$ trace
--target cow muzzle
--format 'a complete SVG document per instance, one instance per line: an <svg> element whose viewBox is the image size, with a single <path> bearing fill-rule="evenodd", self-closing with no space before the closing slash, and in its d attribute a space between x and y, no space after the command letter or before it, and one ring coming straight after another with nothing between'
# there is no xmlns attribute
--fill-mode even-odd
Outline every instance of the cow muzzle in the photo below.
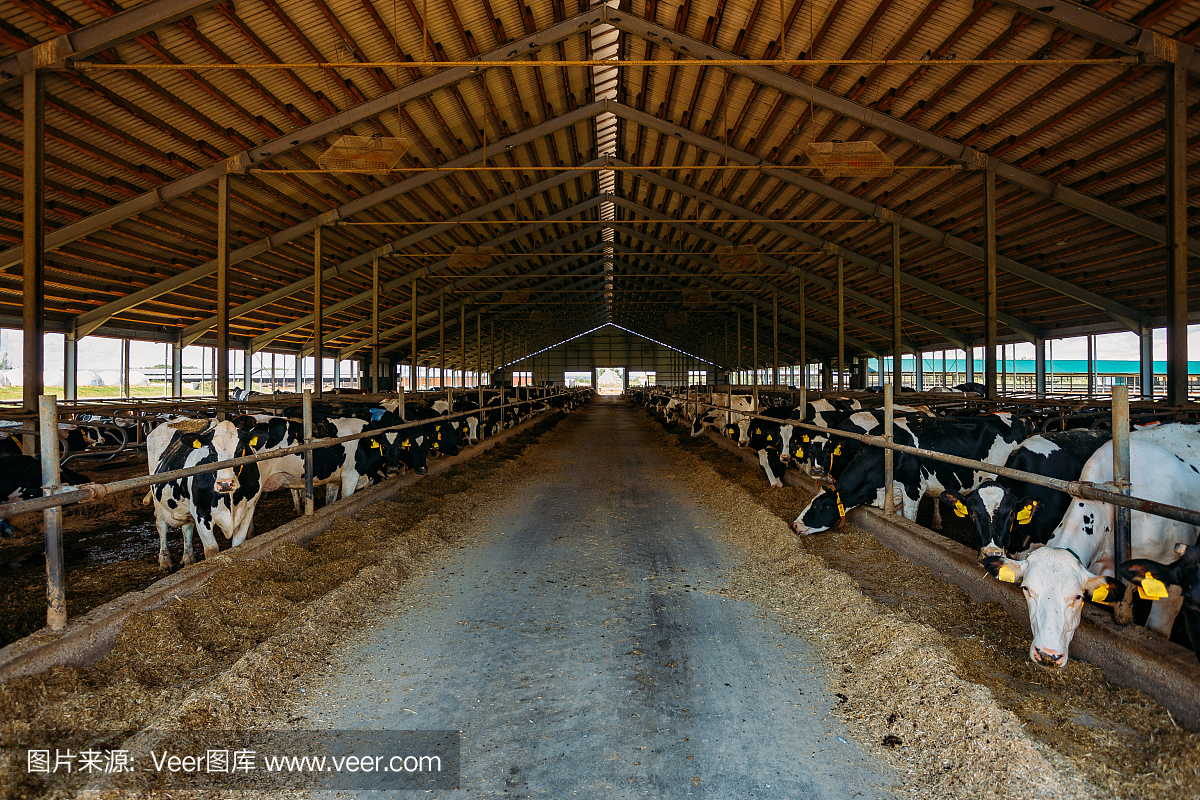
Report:
<svg viewBox="0 0 1200 800"><path fill-rule="evenodd" d="M230 494L236 491L238 487L237 479L218 479L215 483L215 488L218 493Z"/></svg>
<svg viewBox="0 0 1200 800"><path fill-rule="evenodd" d="M1044 649L1032 644L1030 656L1033 661L1040 666L1048 667L1056 669L1061 669L1067 664L1067 654L1050 649Z"/></svg>

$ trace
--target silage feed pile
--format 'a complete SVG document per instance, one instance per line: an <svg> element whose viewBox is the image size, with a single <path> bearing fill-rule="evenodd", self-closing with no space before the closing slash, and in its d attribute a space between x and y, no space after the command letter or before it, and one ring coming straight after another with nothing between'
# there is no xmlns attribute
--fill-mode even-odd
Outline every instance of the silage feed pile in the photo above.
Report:
<svg viewBox="0 0 1200 800"><path fill-rule="evenodd" d="M852 526L808 537L795 536L789 525L812 497L799 488L770 489L762 472L730 451L670 428L659 437L710 512L723 522L723 534L745 554L746 562L728 577L731 595L754 603L797 635L819 644L826 655L830 689L840 701L835 713L852 726L861 742L913 783L902 791L914 797L1068 798L1099 797L1159 800L1200 797L1200 735L1180 728L1154 699L1138 691L1109 683L1099 669L1074 658L1062 673L1039 668L1028 660L1029 634L996 604L974 603L962 590L885 548L871 535Z"/></svg>
<svg viewBox="0 0 1200 800"><path fill-rule="evenodd" d="M323 658L333 643L360 625L377 601L399 590L415 563L454 543L477 507L513 481L514 458L563 418L556 413L525 432L448 471L401 490L394 500L374 503L352 517L341 519L306 545L283 544L265 559L230 563L198 592L126 621L111 652L89 667L56 667L45 673L0 684L0 800L32 797L42 781L27 774L25 762L17 763L14 750L40 731L55 731L77 745L87 744L70 733L239 728L270 708L273 699L286 696L291 683ZM122 739L107 739L102 744L113 749ZM59 796L74 795L64 788Z"/></svg>

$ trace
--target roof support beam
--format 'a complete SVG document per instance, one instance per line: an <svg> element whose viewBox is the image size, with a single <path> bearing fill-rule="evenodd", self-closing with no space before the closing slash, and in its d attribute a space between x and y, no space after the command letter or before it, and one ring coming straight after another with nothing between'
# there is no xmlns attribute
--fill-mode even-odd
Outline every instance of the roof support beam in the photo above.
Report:
<svg viewBox="0 0 1200 800"><path fill-rule="evenodd" d="M1001 4L1015 8L1028 15L1112 47L1120 52L1143 55L1150 61L1163 61L1179 65L1191 73L1200 75L1200 55L1193 46L1102 12L1095 11L1079 3L1066 0L999 0Z"/></svg>
<svg viewBox="0 0 1200 800"><path fill-rule="evenodd" d="M993 157L983 152L891 117L832 92L811 86L770 67L746 65L726 67L733 72L781 92L821 106L835 113L916 144L930 151L977 169L991 169L1001 178L1088 214L1158 242L1166 242L1167 233L1164 226ZM603 5L605 21L616 27L697 59L738 59L735 55L630 14ZM1200 255L1200 240L1188 238L1188 250L1194 255Z"/></svg>
<svg viewBox="0 0 1200 800"><path fill-rule="evenodd" d="M821 249L833 256L841 255L846 259L890 278L892 274L891 266L878 261L818 237L780 223L755 223ZM684 191L702 200L708 205L735 216L749 217L751 212L716 197L653 173L645 172L633 172L645 180L652 181L676 192ZM900 277L902 283L918 288L932 295L977 313L983 314L983 305L917 277L901 272ZM997 317L1020 335L1032 341L1037 335L1037 329L1028 323L1005 314L1001 314ZM788 269L796 274L804 274L811 280L818 281L818 276L784 264ZM881 310L889 310L891 305L870 298L869 303ZM919 317L911 317L913 321L928 327ZM962 334L956 334L955 338L962 339ZM823 284L830 283L822 278Z"/></svg>
<svg viewBox="0 0 1200 800"><path fill-rule="evenodd" d="M33 46L0 61L0 92L18 86L24 73L36 68L64 66L67 59L82 59L126 41L215 5L222 0L154 0L79 29Z"/></svg>
<svg viewBox="0 0 1200 800"><path fill-rule="evenodd" d="M419 231L343 262L324 271L321 279L327 282L336 277L372 263L379 258L389 255L456 227L455 222L473 220L501 210L568 181L582 174L582 170L573 170L561 173L492 202L450 219L444 224L424 227ZM311 288L314 278L306 277L240 305L230 311L230 319L236 318L301 291ZM187 346L205 334L216 322L215 316L184 329L182 333L183 344ZM564 219L572 214L579 213L598 203L598 198L576 206L545 219ZM493 241L493 245L517 238L541 227L537 225L524 227ZM589 167L603 160L598 159L583 166ZM367 293L361 293L358 298L365 298ZM337 313L333 308L327 313Z"/></svg>
<svg viewBox="0 0 1200 800"><path fill-rule="evenodd" d="M802 189L825 197L860 213L887 223L893 223L928 240L983 262L985 258L985 248L881 206L801 175L780 170L773 173L773 177ZM1048 274L1010 258L997 256L997 265L1006 271L1083 303L1100 309L1136 332L1143 327L1145 317L1140 311ZM613 112L629 120L677 137L692 145L723 156L726 151L722 143L623 105L613 103ZM728 152L730 160L744 164L763 164L764 160L747 152L730 148ZM1024 328L1012 327L1032 342L1037 336L1033 326L1026 324ZM957 294L944 291L943 299L956 298ZM695 193L689 186L688 193Z"/></svg>
<svg viewBox="0 0 1200 800"><path fill-rule="evenodd" d="M293 320L253 339L253 350L264 349L271 341L296 329L312 323L312 314ZM548 221L565 218L600 202L598 198L559 213L536 225L525 226L494 241L500 243L526 235L539 228ZM448 264L449 257L426 267L420 268L386 283L381 288L381 292L389 292L406 285ZM524 255L517 258L509 259L488 267L472 275L455 281L454 285L479 279L525 263L530 256ZM325 311L329 314L334 314L370 299L372 292L364 291L338 302ZM569 236L554 243L554 247L560 247L597 230L593 226L573 233ZM344 265L353 263L356 259L333 268L341 272ZM327 338L331 340L342 334L334 334ZM355 330L362 325L357 324L348 330Z"/></svg>
<svg viewBox="0 0 1200 800"><path fill-rule="evenodd" d="M230 253L230 266L238 264L310 233L317 228L358 213L445 176L448 169L473 165L484 157L481 148L444 163L439 170L416 175L351 201ZM138 305L207 277L215 271L217 263L213 260L80 315L77 320L80 337L86 335L113 316ZM508 147L522 145L594 116L605 107L602 101L579 108L495 142L495 152L501 152Z"/></svg>
<svg viewBox="0 0 1200 800"><path fill-rule="evenodd" d="M731 245L731 241L715 235L711 231L671 218L640 205L621 198L614 198L613 203L640 215L669 222L675 227L692 235L719 245ZM964 335L930 320L910 312L903 312L903 319L938 334L957 347L966 348L966 342ZM831 291L837 291L834 282L770 256L759 256L763 261ZM890 305L863 293L846 289L845 295L881 311L890 312ZM720 202L718 198L693 191L694 196L701 198L707 203ZM657 177L642 173L646 180L654 183ZM738 215L746 215L750 213L738 206ZM860 321L850 316L851 323L858 325ZM819 304L814 305L819 308L825 308Z"/></svg>
<svg viewBox="0 0 1200 800"><path fill-rule="evenodd" d="M251 149L241 151L226 159L80 220L46 234L46 250L50 251L95 232L150 210L169 201L203 188L223 174L243 173L251 166L271 159L309 143L340 132L347 127L456 83L479 71L477 67L457 67L437 71L432 75ZM503 46L479 57L480 62L498 62L526 56L545 46L570 36L598 21L600 14L597 9L575 16L542 31ZM20 263L22 249L14 247L0 253L0 272ZM499 143L493 143L496 152L504 151ZM131 14L144 10L144 6L124 13ZM215 5L214 1L202 5Z"/></svg>

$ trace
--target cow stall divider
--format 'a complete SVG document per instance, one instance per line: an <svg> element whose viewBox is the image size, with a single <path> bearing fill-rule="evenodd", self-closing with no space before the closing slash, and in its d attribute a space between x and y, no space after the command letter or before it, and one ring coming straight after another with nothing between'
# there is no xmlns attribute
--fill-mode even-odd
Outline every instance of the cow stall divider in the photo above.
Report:
<svg viewBox="0 0 1200 800"><path fill-rule="evenodd" d="M1082 620L1071 645L1073 655L1100 668L1110 682L1142 691L1156 699L1182 727L1200 731L1200 665L1191 649L1177 645L1140 626L1118 624L1114 612L1085 603ZM936 577L958 586L977 603L997 603L1013 621L1029 630L1029 616L1025 597L1015 585L998 581L980 568L978 552L897 514L886 514L876 507L864 506L849 511L848 520L904 559L930 570ZM1132 498L1124 494L1114 494L1089 483L1062 481L951 456L940 459L1023 480L1041 479L1039 483L1084 499L1094 499L1154 513L1156 508L1166 516L1188 522L1200 517L1196 512ZM717 446L738 456L754 469L760 468L757 456L719 432L708 430L704 434ZM813 492L830 484L799 471L788 470L784 483ZM943 455L895 443L889 449L932 458ZM885 446L881 437L845 433L846 437L874 446ZM840 434L844 433L806 424L805 429ZM739 412L746 417L759 418L777 423L782 420Z"/></svg>
<svg viewBox="0 0 1200 800"><path fill-rule="evenodd" d="M197 466L105 483L91 483L76 487L60 485L57 398L51 394L39 398L39 426L42 431L54 431L51 435L41 436L43 497L0 504L0 520L41 510L45 524L47 575L47 626L52 630L62 630L67 620L61 520L63 507L94 501L120 493L144 490L158 484L290 455L302 455L305 461L305 516L313 516L313 489L312 452L318 449L436 423L468 418L477 414L482 417L497 406L440 415L429 419L415 420L336 437L313 439L311 392L306 390L304 394L303 444ZM583 395L587 390L560 392L550 397ZM508 403L503 398L499 408L503 416L504 409L521 403Z"/></svg>

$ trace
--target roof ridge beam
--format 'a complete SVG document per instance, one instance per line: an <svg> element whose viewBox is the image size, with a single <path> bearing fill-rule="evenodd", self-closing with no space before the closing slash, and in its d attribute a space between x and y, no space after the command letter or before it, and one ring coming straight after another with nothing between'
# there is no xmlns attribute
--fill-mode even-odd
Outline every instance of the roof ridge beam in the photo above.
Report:
<svg viewBox="0 0 1200 800"><path fill-rule="evenodd" d="M375 258L384 257L456 227L453 223L471 220L510 206L574 178L577 172L561 173L482 206L454 217L441 224L425 227L416 233L400 238L322 271L322 280L327 281L368 264ZM310 287L313 281L312 275L306 277L236 307L229 312L229 318L233 319ZM185 347L201 337L217 323L217 317L213 316L182 330L181 341ZM599 202L598 198L583 202L545 219L542 223L583 211ZM540 225L528 225L492 240L493 245L527 234ZM604 160L596 159L582 166L587 168ZM398 222L398 227L408 223ZM368 290L364 297L371 297Z"/></svg>
<svg viewBox="0 0 1200 800"><path fill-rule="evenodd" d="M813 87L772 68L747 64L724 68L788 95L812 102L862 125L883 131L976 169L991 169L999 177L1095 217L1160 243L1166 243L1166 231L1164 226L991 156L984 152L886 115L832 92ZM602 6L606 22L621 29L697 59L739 60L738 56L670 30L632 14ZM1200 256L1200 240L1189 238L1187 245L1190 254Z"/></svg>
<svg viewBox="0 0 1200 800"><path fill-rule="evenodd" d="M156 0L120 12L91 24L31 46L0 61L0 92L19 85L24 74L32 70L50 67L63 67L68 58L84 58L218 4L221 0Z"/></svg>
<svg viewBox="0 0 1200 800"><path fill-rule="evenodd" d="M890 278L892 266L817 236L781 223L754 222L756 224L818 248L831 256L843 255L847 260ZM647 180L677 191L687 190L691 196L701 199L709 205L736 216L748 216L750 211L717 197L651 172L633 172ZM985 309L982 304L901 270L900 277L902 282L941 299L982 315ZM1032 342L1045 336L1038 328L1023 320L1001 312L997 318L1015 332ZM734 158L734 150L729 153Z"/></svg>
<svg viewBox="0 0 1200 800"><path fill-rule="evenodd" d="M231 252L228 258L231 267L314 231L318 227L330 224L438 179L454 168L468 166L483 158L483 149L479 148L428 171L375 191ZM217 261L213 260L82 314L75 320L81 338L116 314L192 283L215 272ZM603 101L598 101L546 121L493 143L497 153L509 146L518 146L589 118L603 108Z"/></svg>
<svg viewBox="0 0 1200 800"><path fill-rule="evenodd" d="M688 223L668 217L631 201L622 198L614 199L614 203L634 212L652 219L664 221L699 238L707 240L719 245L733 245L732 241L716 235L711 232ZM933 321L908 311L902 311L902 319L942 336L950 343L959 348L966 349L968 340L964 335ZM828 290L836 291L836 283L827 279L773 257L760 255L761 260L784 269L788 274L797 276ZM847 287L843 290L847 296L881 311L890 312L891 305L867 295ZM847 317L848 321L858 318ZM888 332L885 338L891 337Z"/></svg>
<svg viewBox="0 0 1200 800"><path fill-rule="evenodd" d="M310 142L338 132L344 128L458 82L479 72L480 67L456 67L437 71L432 75L277 138L260 146L241 151L225 159L87 217L46 233L45 250L50 251L202 188L223 175L245 173L252 165L269 160ZM479 62L512 60L580 32L582 26L598 23L600 14L596 8L479 56ZM0 272L21 263L22 251L18 245L0 253ZM144 6L133 9L129 13L143 10Z"/></svg>
<svg viewBox="0 0 1200 800"><path fill-rule="evenodd" d="M1200 54L1194 46L1107 13L1094 10L1079 3L1065 0L997 0L1001 4L1015 8L1027 15L1111 47L1121 52L1145 56L1147 63L1161 62L1177 64L1194 74L1200 75Z"/></svg>

